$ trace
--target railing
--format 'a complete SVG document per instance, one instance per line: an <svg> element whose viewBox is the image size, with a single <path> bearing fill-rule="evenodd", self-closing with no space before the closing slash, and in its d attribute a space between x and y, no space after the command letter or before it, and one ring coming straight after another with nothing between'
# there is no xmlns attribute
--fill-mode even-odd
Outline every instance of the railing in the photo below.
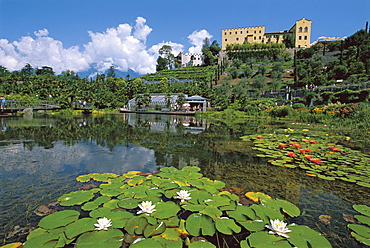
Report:
<svg viewBox="0 0 370 248"><path fill-rule="evenodd" d="M36 101L23 101L11 100L7 100L5 105L1 107L5 110L23 110L27 108L31 108L35 110L41 110L56 109L60 109L59 103L55 101L46 101L42 100Z"/></svg>

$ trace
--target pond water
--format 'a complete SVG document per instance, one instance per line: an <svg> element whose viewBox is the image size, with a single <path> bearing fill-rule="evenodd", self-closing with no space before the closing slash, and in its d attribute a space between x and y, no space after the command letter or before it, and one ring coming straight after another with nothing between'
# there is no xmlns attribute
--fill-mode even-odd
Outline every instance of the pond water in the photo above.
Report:
<svg viewBox="0 0 370 248"><path fill-rule="evenodd" d="M299 224L304 224L324 234L335 247L363 247L350 236L343 215L352 215L357 213L352 209L352 204L363 204L370 205L369 189L358 185L342 181L329 181L307 176L303 170L285 168L269 165L266 160L256 157L253 149L239 138L244 135L259 133L293 126L282 122L271 122L264 120L249 120L243 123L230 126L217 122L212 123L202 119L186 116L131 114L118 114L116 115L73 117L35 116L31 119L20 117L1 118L3 131L0 135L0 180L2 188L0 195L0 237L2 241L0 245L22 240L29 229L36 225L41 218L34 213L35 209L41 205L53 204L62 194L77 190L82 186L74 180L79 175L94 172L102 173L107 172L121 174L131 170L138 170L144 172L156 172L160 167L173 166L180 169L184 166L194 165L199 166L206 177L223 181L229 186L241 188L246 192L251 191L263 192L271 196L287 200L297 205L303 212L302 216L293 221ZM330 224L325 224L319 221L319 215L328 215L332 217Z"/></svg>

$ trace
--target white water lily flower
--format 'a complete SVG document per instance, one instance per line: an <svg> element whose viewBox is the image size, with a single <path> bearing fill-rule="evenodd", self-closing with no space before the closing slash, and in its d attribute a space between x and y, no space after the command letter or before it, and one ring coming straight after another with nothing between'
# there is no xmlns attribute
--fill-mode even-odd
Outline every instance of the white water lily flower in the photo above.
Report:
<svg viewBox="0 0 370 248"><path fill-rule="evenodd" d="M151 213L155 211L156 211L155 206L154 204L153 206L151 201L143 201L142 203L138 205L141 209L141 210L137 212L137 214L146 213Z"/></svg>
<svg viewBox="0 0 370 248"><path fill-rule="evenodd" d="M108 227L112 226L111 219L107 219L105 216L104 218L100 218L96 221L98 221L98 224L93 224L97 227L94 229L99 230L108 230Z"/></svg>
<svg viewBox="0 0 370 248"><path fill-rule="evenodd" d="M185 202L183 201L193 199L190 196L190 195L189 191L185 190L181 190L178 192L176 192L178 196L174 196L176 197L174 198L181 199L181 202Z"/></svg>
<svg viewBox="0 0 370 248"><path fill-rule="evenodd" d="M286 227L287 225L288 224L284 222L277 219L275 220L270 220L271 225L267 225L265 226L273 231L269 231L269 234L277 234L283 237L288 238L290 237L285 233L292 232Z"/></svg>

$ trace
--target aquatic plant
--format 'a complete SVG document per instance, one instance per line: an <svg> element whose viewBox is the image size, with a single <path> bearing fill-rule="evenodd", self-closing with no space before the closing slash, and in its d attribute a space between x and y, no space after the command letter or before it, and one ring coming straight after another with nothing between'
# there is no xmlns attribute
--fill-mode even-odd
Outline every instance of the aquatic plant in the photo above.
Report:
<svg viewBox="0 0 370 248"><path fill-rule="evenodd" d="M148 247L156 248L167 247L187 247L191 248L202 247L221 247L221 243L239 242L241 248L258 247L321 247L332 247L326 238L310 228L301 225L287 224L290 217L296 217L300 215L300 209L288 201L273 198L260 192L249 192L244 195L251 198L255 203L249 206L242 205L238 196L222 190L226 186L223 182L206 178L200 172L200 168L187 166L180 170L173 167L163 167L158 174L145 176L136 171L118 175L111 173L81 175L76 179L81 182L88 182L93 180L102 182L99 187L84 191L76 191L62 196L58 199L61 206L70 206L74 208L53 213L40 220L38 227L28 235L23 247L62 247L74 245L74 247L129 247L133 248ZM81 206L81 212L75 210L77 206Z"/></svg>
<svg viewBox="0 0 370 248"><path fill-rule="evenodd" d="M346 226L352 230L351 235L358 241L366 245L370 246L370 207L365 205L353 205L353 208L358 212L362 214L363 215L356 215L354 216L360 224L349 224Z"/></svg>
<svg viewBox="0 0 370 248"><path fill-rule="evenodd" d="M358 184L365 187L370 187L370 167L366 166L370 163L370 155L338 144L342 140L350 140L350 137L329 137L329 134L325 134L318 132L311 132L307 129L299 130L288 129L280 130L272 134L264 134L243 136L241 139L253 142L254 146L253 149L257 150L257 156L268 158L268 162L277 166L293 168L300 168L306 170L306 175L313 176L328 180L335 180L337 179ZM290 144L286 146L281 144Z"/></svg>

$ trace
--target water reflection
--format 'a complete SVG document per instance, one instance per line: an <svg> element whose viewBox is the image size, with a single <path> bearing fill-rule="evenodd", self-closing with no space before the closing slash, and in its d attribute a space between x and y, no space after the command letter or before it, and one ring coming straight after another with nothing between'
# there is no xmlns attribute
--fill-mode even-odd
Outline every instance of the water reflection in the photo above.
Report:
<svg viewBox="0 0 370 248"><path fill-rule="evenodd" d="M208 123L206 120L188 116L120 114L101 117L89 116L70 118L64 118L45 116L31 119L15 118L2 118L1 123L6 125L6 131L0 135L0 177L2 189L0 196L0 214L1 238L7 242L21 238L21 233L10 235L16 226L24 227L35 225L40 218L33 213L37 206L55 201L62 194L78 189L80 185L75 182L75 176L92 172L113 172L119 174L132 170L139 170L145 172L154 172L163 166L173 166L179 168L189 165L198 165L206 177L224 181L227 185L241 188L246 191L260 191L292 202L300 207L306 214L295 221L302 222L319 231L326 233L335 247L358 247L357 243L349 237L342 214L355 214L350 205L356 203L370 205L370 197L366 188L345 182L329 181L308 177L300 169L288 169L269 165L265 160L256 158L249 144L240 140L240 136L276 128L277 124L259 120L249 120L231 127L220 123ZM324 214L333 216L332 224L326 225L318 221L318 216ZM278 127L286 127L284 123L279 123Z"/></svg>

